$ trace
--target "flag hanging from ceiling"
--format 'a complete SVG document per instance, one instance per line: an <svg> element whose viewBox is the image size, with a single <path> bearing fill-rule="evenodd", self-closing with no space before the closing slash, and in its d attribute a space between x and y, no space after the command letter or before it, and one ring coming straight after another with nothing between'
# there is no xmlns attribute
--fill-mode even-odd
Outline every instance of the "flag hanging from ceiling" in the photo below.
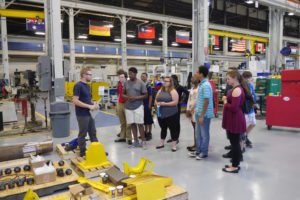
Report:
<svg viewBox="0 0 300 200"><path fill-rule="evenodd" d="M237 52L245 52L246 50L246 40L237 40L237 41L232 43L232 51Z"/></svg>
<svg viewBox="0 0 300 200"><path fill-rule="evenodd" d="M190 32L186 31L176 31L176 41L177 43L181 43L188 44L190 40Z"/></svg>
<svg viewBox="0 0 300 200"><path fill-rule="evenodd" d="M108 38L111 34L111 32L110 27L103 25L104 24L98 21L90 20L89 21L89 35L100 36L108 36Z"/></svg>
<svg viewBox="0 0 300 200"><path fill-rule="evenodd" d="M262 53L266 52L265 51L264 43L256 43L256 52Z"/></svg>
<svg viewBox="0 0 300 200"><path fill-rule="evenodd" d="M31 19L27 18L26 21L26 30L31 31L38 31L45 32L45 24L44 20L36 19Z"/></svg>
<svg viewBox="0 0 300 200"><path fill-rule="evenodd" d="M138 38L143 39L155 39L155 27L145 26L141 26L140 28L139 26L138 34Z"/></svg>
<svg viewBox="0 0 300 200"><path fill-rule="evenodd" d="M219 46L220 44L220 37L215 35L209 35L209 43L210 45Z"/></svg>

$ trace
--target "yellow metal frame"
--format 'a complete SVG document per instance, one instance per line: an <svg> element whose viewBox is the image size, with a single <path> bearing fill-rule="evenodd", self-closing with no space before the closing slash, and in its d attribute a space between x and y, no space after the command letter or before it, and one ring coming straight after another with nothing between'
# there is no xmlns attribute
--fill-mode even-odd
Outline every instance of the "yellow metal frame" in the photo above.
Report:
<svg viewBox="0 0 300 200"><path fill-rule="evenodd" d="M209 34L214 35L226 37L229 37L237 39L243 39L253 41L262 42L266 43L270 41L269 40L268 38L253 36L242 34L235 33L231 32L227 32L218 30L211 30L213 29L209 30Z"/></svg>
<svg viewBox="0 0 300 200"><path fill-rule="evenodd" d="M130 166L128 162L124 162L124 173L128 175L148 174L152 174L153 173L154 163L151 161L144 158L141 158L139 163L138 165L134 167L130 167Z"/></svg>
<svg viewBox="0 0 300 200"><path fill-rule="evenodd" d="M0 9L0 16L3 17L21 18L35 18L44 19L45 17L44 12L36 11L19 10L11 9Z"/></svg>

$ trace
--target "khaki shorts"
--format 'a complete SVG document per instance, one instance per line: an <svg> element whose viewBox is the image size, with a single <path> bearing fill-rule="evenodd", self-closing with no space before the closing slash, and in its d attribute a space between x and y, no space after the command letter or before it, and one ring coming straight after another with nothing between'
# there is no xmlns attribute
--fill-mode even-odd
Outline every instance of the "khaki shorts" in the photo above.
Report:
<svg viewBox="0 0 300 200"><path fill-rule="evenodd" d="M144 107L142 104L141 106L134 110L131 110L125 109L126 118L127 124L144 124Z"/></svg>

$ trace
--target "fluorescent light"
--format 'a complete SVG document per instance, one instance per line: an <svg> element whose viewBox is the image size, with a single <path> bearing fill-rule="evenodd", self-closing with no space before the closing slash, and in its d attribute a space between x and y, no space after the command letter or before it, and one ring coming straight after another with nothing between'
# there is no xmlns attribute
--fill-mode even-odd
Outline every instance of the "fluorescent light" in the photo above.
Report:
<svg viewBox="0 0 300 200"><path fill-rule="evenodd" d="M175 46L179 46L179 44L175 42L174 42L170 45Z"/></svg>
<svg viewBox="0 0 300 200"><path fill-rule="evenodd" d="M245 3L249 4L253 4L255 2L252 0L246 0Z"/></svg>
<svg viewBox="0 0 300 200"><path fill-rule="evenodd" d="M159 37L159 41L163 41L163 38L161 37Z"/></svg>
<svg viewBox="0 0 300 200"><path fill-rule="evenodd" d="M133 34L127 34L127 37L130 38L134 38L137 37Z"/></svg>
<svg viewBox="0 0 300 200"><path fill-rule="evenodd" d="M255 1L255 8L258 8L259 6L259 2L257 1Z"/></svg>
<svg viewBox="0 0 300 200"><path fill-rule="evenodd" d="M114 40L116 42L121 42L123 40L119 37L115 37Z"/></svg>
<svg viewBox="0 0 300 200"><path fill-rule="evenodd" d="M191 40L187 43L192 44L192 41Z"/></svg>
<svg viewBox="0 0 300 200"><path fill-rule="evenodd" d="M59 21L62 23L64 23L64 20L62 19Z"/></svg>
<svg viewBox="0 0 300 200"><path fill-rule="evenodd" d="M288 15L289 16L294 16L294 13L293 12L289 12Z"/></svg>
<svg viewBox="0 0 300 200"><path fill-rule="evenodd" d="M107 27L112 28L115 26L113 24L104 25Z"/></svg>
<svg viewBox="0 0 300 200"><path fill-rule="evenodd" d="M145 44L152 44L152 40L147 40L146 39Z"/></svg>
<svg viewBox="0 0 300 200"><path fill-rule="evenodd" d="M88 38L87 35L80 35L79 34L78 39L87 39Z"/></svg>
<svg viewBox="0 0 300 200"><path fill-rule="evenodd" d="M221 48L218 47L214 47L214 50L219 50Z"/></svg>
<svg viewBox="0 0 300 200"><path fill-rule="evenodd" d="M41 32L37 31L39 32L35 32L36 35L45 35L45 32Z"/></svg>

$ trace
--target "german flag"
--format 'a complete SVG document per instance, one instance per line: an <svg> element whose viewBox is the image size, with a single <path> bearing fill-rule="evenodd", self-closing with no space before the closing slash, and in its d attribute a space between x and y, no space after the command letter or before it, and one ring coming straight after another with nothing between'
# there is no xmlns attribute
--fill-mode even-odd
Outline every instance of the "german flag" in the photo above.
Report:
<svg viewBox="0 0 300 200"><path fill-rule="evenodd" d="M108 36L108 38L111 34L110 31L110 27L105 26L100 22L95 21L91 20L89 20L89 35L100 36Z"/></svg>

